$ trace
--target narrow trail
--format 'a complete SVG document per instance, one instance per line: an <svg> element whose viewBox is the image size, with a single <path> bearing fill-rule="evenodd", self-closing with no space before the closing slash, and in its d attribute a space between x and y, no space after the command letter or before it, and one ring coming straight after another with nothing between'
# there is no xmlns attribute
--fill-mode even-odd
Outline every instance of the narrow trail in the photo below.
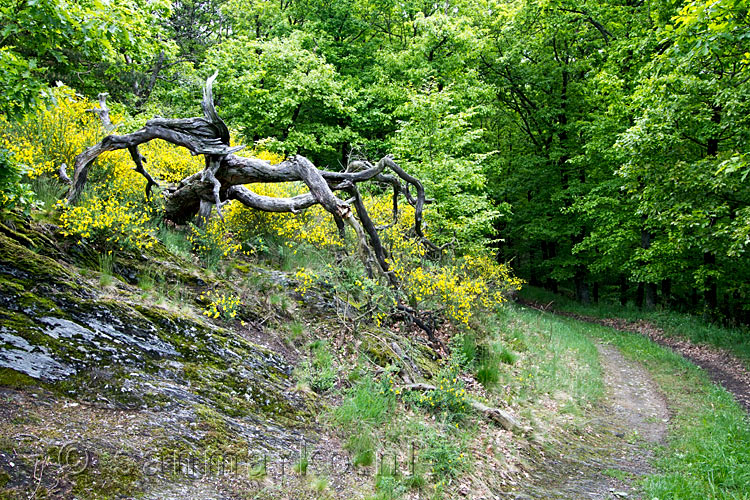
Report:
<svg viewBox="0 0 750 500"><path fill-rule="evenodd" d="M635 498L632 485L636 478L651 471L650 461L653 455L653 446L663 441L667 430L668 412L664 399L647 371L639 363L626 359L615 346L597 344L607 392L606 397L594 411L584 433L577 442L564 443L560 456L544 461L531 475L531 484L524 487L522 493L515 493L516 500L541 499L602 499Z"/></svg>
<svg viewBox="0 0 750 500"><path fill-rule="evenodd" d="M734 396L735 400L750 414L750 373L741 360L723 349L703 344L695 344L688 340L683 338L669 336L661 329L645 321L632 322L616 319L609 319L587 318L582 317L577 319L598 323L622 331L637 333L648 337L657 344L671 349L707 372L713 382L723 387Z"/></svg>
<svg viewBox="0 0 750 500"><path fill-rule="evenodd" d="M663 330L646 321L632 321L616 318L600 318L553 310L532 302L522 301L524 305L546 312L575 319L581 321L607 326L619 331L634 333L645 336L661 346L669 348L701 368L709 375L713 382L723 387L734 396L735 400L750 414L750 371L740 359L723 349L704 344L696 344L686 339L667 335Z"/></svg>

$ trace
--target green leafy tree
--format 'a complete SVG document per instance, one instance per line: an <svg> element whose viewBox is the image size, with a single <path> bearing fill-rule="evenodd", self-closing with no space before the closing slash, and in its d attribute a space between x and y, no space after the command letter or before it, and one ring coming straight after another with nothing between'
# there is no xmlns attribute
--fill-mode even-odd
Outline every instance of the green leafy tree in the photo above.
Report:
<svg viewBox="0 0 750 500"><path fill-rule="evenodd" d="M156 54L170 46L161 39L156 19L169 11L169 1L126 0L115 2L92 0L69 2L62 0L21 0L10 2L3 2L0 7L0 68L4 75L5 90L0 101L0 113L16 112L37 100L42 89L58 80L90 94L107 90L119 98L131 92L141 76L139 67L150 62Z"/></svg>

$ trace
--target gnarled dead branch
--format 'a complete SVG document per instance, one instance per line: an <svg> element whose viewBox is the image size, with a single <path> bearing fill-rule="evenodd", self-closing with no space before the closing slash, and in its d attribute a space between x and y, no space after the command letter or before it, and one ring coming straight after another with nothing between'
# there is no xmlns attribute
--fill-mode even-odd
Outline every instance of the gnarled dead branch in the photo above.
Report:
<svg viewBox="0 0 750 500"><path fill-rule="evenodd" d="M109 136L76 156L73 175L67 198L72 203L78 199L87 181L89 171L96 159L105 152L126 149L130 152L135 168L146 180L146 196L150 197L153 187L160 187L144 167L144 159L137 147L156 138L186 148L194 155L204 155L206 168L162 190L164 198L164 218L175 223L183 223L198 215L199 222L209 217L214 206L221 217L221 207L231 200L236 200L248 207L262 211L295 213L319 203L333 217L342 236L345 223L356 232L361 258L368 272L384 276L390 285L397 289L397 278L389 269L387 252L361 198L357 184L369 181L390 184L393 188L393 218L398 219L398 199L401 194L415 209L414 232L429 249L439 249L425 237L422 227L424 205L428 203L422 183L404 170L389 156L383 157L375 164L359 160L350 163L344 172L320 170L308 159L299 155L293 156L276 165L257 158L240 157L234 154L244 146L231 147L228 128L215 110L212 88L217 73L207 79L202 102L203 117L180 119L155 118L147 121L144 127L130 134ZM287 198L273 198L254 193L243 185L253 183L294 182L301 181L307 186L309 193ZM434 342L434 329L406 306L399 311L424 328ZM106 102L102 97L98 111L103 120L108 117ZM337 197L334 190L349 193L349 202ZM409 188L416 190L416 197L412 196Z"/></svg>

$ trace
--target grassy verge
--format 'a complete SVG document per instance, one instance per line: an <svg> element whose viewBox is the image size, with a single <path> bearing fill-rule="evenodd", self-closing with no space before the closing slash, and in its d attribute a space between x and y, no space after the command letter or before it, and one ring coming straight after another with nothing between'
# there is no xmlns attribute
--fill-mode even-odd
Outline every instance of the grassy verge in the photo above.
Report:
<svg viewBox="0 0 750 500"><path fill-rule="evenodd" d="M746 366L750 369L750 330L746 327L730 328L706 321L701 317L658 308L651 310L640 310L631 303L623 307L618 303L602 302L595 304L584 305L567 297L538 288L526 286L519 294L523 299L535 301L546 305L551 303L551 309L600 318L619 318L631 321L645 320L664 330L668 335L685 337L696 343L707 343L727 350L733 353L745 362Z"/></svg>
<svg viewBox="0 0 750 500"><path fill-rule="evenodd" d="M644 498L675 499L750 499L750 424L746 414L726 391L712 383L704 372L679 356L636 334L618 332L613 329L529 310L518 313L525 322L550 322L555 332L573 329L584 331L596 339L614 344L621 349L625 356L638 361L648 370L665 395L672 415L667 445L658 451L657 472L643 479Z"/></svg>
<svg viewBox="0 0 750 500"><path fill-rule="evenodd" d="M521 448L529 445L525 437L499 433L499 429L488 424L467 405L465 397L482 400L491 406L508 407L534 428L535 437L542 446L554 446L564 433L585 427L587 408L602 397L604 390L597 352L585 329L585 324L562 324L553 316L537 316L509 307L499 314L485 317L470 331L451 340L451 354L429 381L438 389L424 393L399 391L398 366L392 365L378 375L357 368L348 375L352 387L343 391L341 404L329 416L331 424L343 438L343 443L356 467L374 469L375 500L403 498L418 489L424 498L455 498L458 484L466 485L471 490L488 486L496 491L504 488L496 480L497 470L507 470L525 459ZM560 410L551 415L550 406Z"/></svg>

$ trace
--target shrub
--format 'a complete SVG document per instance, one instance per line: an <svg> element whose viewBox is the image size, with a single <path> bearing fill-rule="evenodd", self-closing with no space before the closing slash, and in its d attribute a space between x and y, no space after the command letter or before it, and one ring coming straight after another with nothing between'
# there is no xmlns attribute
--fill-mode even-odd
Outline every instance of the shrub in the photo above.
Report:
<svg viewBox="0 0 750 500"><path fill-rule="evenodd" d="M192 244L193 251L198 254L202 261L209 267L213 267L223 258L230 257L242 251L242 245L236 241L233 234L228 230L226 222L217 217L209 219L205 226L198 226L190 223L190 231L187 237L188 241Z"/></svg>
<svg viewBox="0 0 750 500"><path fill-rule="evenodd" d="M132 202L121 203L116 197L106 199L95 196L89 196L78 205L70 206L63 202L59 203L63 210L60 219L63 236L74 236L85 242L90 242L102 249L109 249L114 248L143 250L152 248L156 241L149 224L149 210Z"/></svg>
<svg viewBox="0 0 750 500"><path fill-rule="evenodd" d="M225 321L230 321L236 318L241 302L239 297L231 294L227 294L211 291L201 294L200 299L206 302L207 304L203 312L204 316L216 319L221 317Z"/></svg>
<svg viewBox="0 0 750 500"><path fill-rule="evenodd" d="M35 205L35 195L30 185L22 182L21 169L12 158L8 150L0 149L0 210L19 208L28 214Z"/></svg>
<svg viewBox="0 0 750 500"><path fill-rule="evenodd" d="M3 143L18 164L22 165L31 179L44 175L54 174L62 163L72 167L75 157L87 147L97 143L103 136L104 132L96 116L85 111L93 107L93 103L76 95L72 89L63 86L52 89L47 100L42 101L15 123L1 122ZM112 117L117 120L117 116Z"/></svg>
<svg viewBox="0 0 750 500"><path fill-rule="evenodd" d="M441 414L447 422L456 422L462 420L470 410L470 406L463 380L459 376L461 367L451 362L447 367L443 368L434 381L435 389L419 395L412 396L411 400L416 406L424 408L433 413Z"/></svg>
<svg viewBox="0 0 750 500"><path fill-rule="evenodd" d="M391 252L390 267L402 283L402 290L411 306L436 310L443 313L445 317L457 325L467 326L475 313L483 309L495 308L506 301L506 296L520 288L523 281L513 276L507 265L497 263L485 250L478 250L475 255L467 255L438 265L425 260L426 249L418 238L409 237L415 210L409 205L402 207L402 213L397 221L392 220L392 204L390 196L371 196L366 199L366 205L376 225L384 226L383 239Z"/></svg>
<svg viewBox="0 0 750 500"><path fill-rule="evenodd" d="M425 441L424 448L420 455L423 460L431 464L432 473L443 481L448 480L457 476L469 466L468 461L463 452L461 446L454 437L430 432L425 437Z"/></svg>

